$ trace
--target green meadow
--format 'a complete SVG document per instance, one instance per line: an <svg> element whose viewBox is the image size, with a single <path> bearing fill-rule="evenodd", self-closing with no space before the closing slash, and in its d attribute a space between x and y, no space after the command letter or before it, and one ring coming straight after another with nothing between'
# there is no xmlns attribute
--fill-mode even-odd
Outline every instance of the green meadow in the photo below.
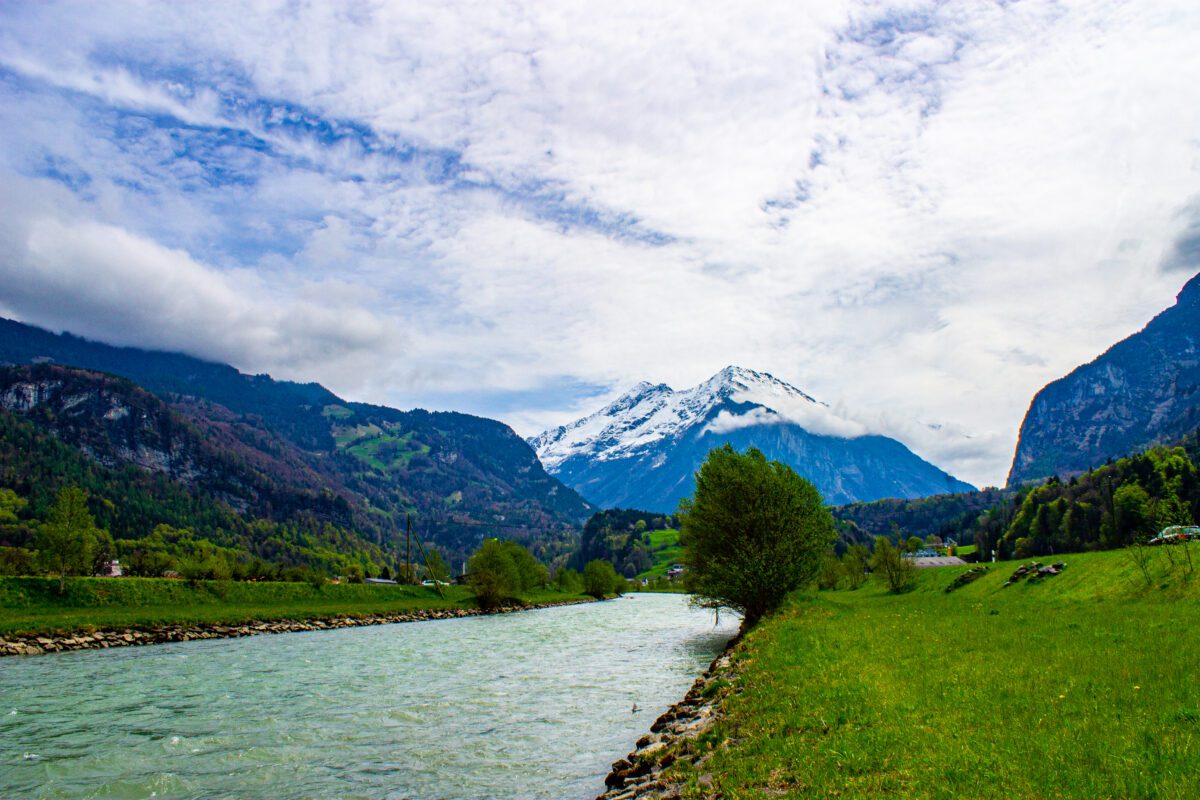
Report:
<svg viewBox="0 0 1200 800"><path fill-rule="evenodd" d="M255 621L290 620L370 615L439 608L468 609L478 605L469 589L458 586L444 587L445 600L431 587L399 585L333 584L314 586L307 583L188 581L150 578L77 578L68 580L65 593L59 595L57 579L0 577L0 636L66 633L84 630L131 627L146 628L169 624L238 624ZM520 595L525 602L536 604L577 598L551 590L538 590Z"/></svg>
<svg viewBox="0 0 1200 800"><path fill-rule="evenodd" d="M682 558L682 548L679 544L679 531L674 529L649 531L651 555L655 561L650 568L636 576L636 579L648 578L653 579L665 576L671 564L680 562Z"/></svg>
<svg viewBox="0 0 1200 800"><path fill-rule="evenodd" d="M792 598L783 610L751 631L735 651L736 675L723 702L727 716L699 742L699 765L681 764L675 772L689 781L684 798L879 797L946 798L1200 798L1200 574L1192 572L1181 546L1151 550L1067 555L1044 560L1068 564L1061 576L1002 586L1020 562L992 564L984 577L949 594L944 590L966 567L923 570L916 590L892 596L873 580L857 591L839 590ZM1190 552L1200 573L1200 544Z"/></svg>

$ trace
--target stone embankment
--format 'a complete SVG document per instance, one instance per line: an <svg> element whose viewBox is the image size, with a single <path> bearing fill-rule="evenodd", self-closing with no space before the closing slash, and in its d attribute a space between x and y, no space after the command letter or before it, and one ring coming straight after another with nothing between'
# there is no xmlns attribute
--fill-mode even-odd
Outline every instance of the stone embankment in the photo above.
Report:
<svg viewBox="0 0 1200 800"><path fill-rule="evenodd" d="M683 784L664 776L664 772L677 762L690 761L698 769L702 769L705 757L694 745L696 739L711 728L721 717L721 701L733 690L735 674L731 656L739 637L729 642L724 651L695 682L682 701L673 706L656 720L649 733L639 739L633 752L614 763L606 781L607 790L596 800L678 800ZM698 780L701 785L711 783L713 777L702 773Z"/></svg>
<svg viewBox="0 0 1200 800"><path fill-rule="evenodd" d="M554 606L593 602L589 600L570 600L561 602L532 605L512 605L489 611L478 609L423 609L358 617L345 616L321 619L264 621L240 624L183 624L162 626L148 629L126 628L73 633L69 635L16 637L0 640L0 656L33 655L74 650L110 648L207 639L234 638L253 635L336 629L374 625L448 619L499 613L510 613Z"/></svg>

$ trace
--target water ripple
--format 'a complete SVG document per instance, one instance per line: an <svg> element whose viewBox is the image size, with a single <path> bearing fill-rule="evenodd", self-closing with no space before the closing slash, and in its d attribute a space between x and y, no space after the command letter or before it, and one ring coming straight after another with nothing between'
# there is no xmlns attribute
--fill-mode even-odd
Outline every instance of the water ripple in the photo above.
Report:
<svg viewBox="0 0 1200 800"><path fill-rule="evenodd" d="M679 596L645 595L629 600L508 615L221 640L205 640L148 647L5 659L0 674L0 708L20 711L0 715L0 796L59 798L404 798L408 800L553 799L586 798L599 793L609 763L623 755L660 712L677 700L733 632L737 621L725 619L717 629L710 613L690 609ZM635 702L644 713L629 713Z"/></svg>

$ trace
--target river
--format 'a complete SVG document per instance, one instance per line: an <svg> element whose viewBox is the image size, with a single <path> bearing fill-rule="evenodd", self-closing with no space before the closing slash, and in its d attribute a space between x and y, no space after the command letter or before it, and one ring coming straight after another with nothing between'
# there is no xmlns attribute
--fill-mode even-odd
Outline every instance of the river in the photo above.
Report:
<svg viewBox="0 0 1200 800"><path fill-rule="evenodd" d="M0 663L0 797L95 798L410 798L414 800L505 798L568 800L598 795L610 763L626 754L659 714L678 700L736 629L736 620L689 608L682 596L647 594L604 602L502 615L2 659Z"/></svg>

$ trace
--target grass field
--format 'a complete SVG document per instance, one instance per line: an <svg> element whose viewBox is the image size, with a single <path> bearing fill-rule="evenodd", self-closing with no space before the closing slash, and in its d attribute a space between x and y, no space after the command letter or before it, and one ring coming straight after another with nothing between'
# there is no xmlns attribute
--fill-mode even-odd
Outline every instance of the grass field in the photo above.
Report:
<svg viewBox="0 0 1200 800"><path fill-rule="evenodd" d="M682 550L678 543L679 531L672 529L650 531L649 533L651 542L651 551L655 563L647 570L636 576L637 581L643 578L655 578L664 577L671 564L681 562Z"/></svg>
<svg viewBox="0 0 1200 800"><path fill-rule="evenodd" d="M188 582L179 580L136 578L80 578L69 580L65 595L57 594L58 580L41 578L0 578L0 635L61 633L100 628L139 627L184 623L237 624L250 621L358 616L432 608L470 608L476 606L472 593L462 586L444 587L447 597L443 601L432 587L350 584L330 584L317 588L305 583ZM521 598L530 603L552 602L573 597L558 592L547 590L528 593Z"/></svg>
<svg viewBox="0 0 1200 800"><path fill-rule="evenodd" d="M1180 548L1155 550L1145 572L1124 552L1061 556L1067 571L1040 583L1001 587L1019 562L994 564L983 578L948 595L944 589L965 567L924 570L917 590L896 597L873 582L861 589L794 598L782 612L751 631L735 657L742 670L724 704L728 714L702 741L711 754L699 767L677 767L690 782L684 797L767 798L791 797L1200 798L1200 602L1200 546L1192 546L1198 572L1192 576L1181 563Z"/></svg>

